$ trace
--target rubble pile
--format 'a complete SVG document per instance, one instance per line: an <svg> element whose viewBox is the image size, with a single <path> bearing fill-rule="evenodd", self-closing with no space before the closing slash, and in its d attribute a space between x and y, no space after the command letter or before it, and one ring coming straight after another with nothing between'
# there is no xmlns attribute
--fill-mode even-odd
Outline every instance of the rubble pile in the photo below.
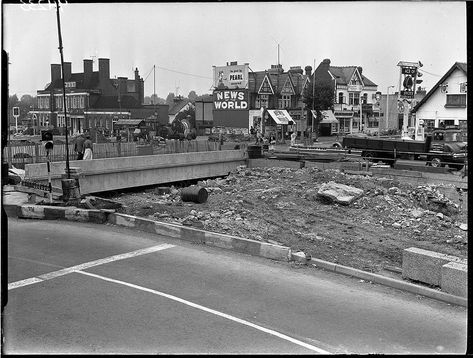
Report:
<svg viewBox="0 0 473 358"><path fill-rule="evenodd" d="M181 201L179 188L173 187L164 193L156 188L139 192L119 194L112 198L124 205L123 212L160 221L175 223L256 240L289 246L295 251L300 251L317 258L375 272L388 265L400 267L402 263L402 250L412 246L466 258L467 252L467 211L445 195L438 186L417 186L386 178L347 174L337 170L322 170L315 168L292 169L286 168L248 168L240 167L225 178L212 179L201 181L197 184L209 192L208 200L201 204ZM327 188L330 192L331 200L327 199Z"/></svg>

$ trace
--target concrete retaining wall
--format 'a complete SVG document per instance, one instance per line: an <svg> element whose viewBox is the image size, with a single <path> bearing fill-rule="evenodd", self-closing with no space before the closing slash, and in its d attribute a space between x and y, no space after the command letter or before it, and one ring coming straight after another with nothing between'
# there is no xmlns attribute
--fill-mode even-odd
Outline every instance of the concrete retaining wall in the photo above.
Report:
<svg viewBox="0 0 473 358"><path fill-rule="evenodd" d="M455 256L448 255L413 247L403 250L402 269L402 276L409 279L426 283L436 286L449 288L450 284L461 281L464 274L460 268L464 266L465 270L467 270L467 262ZM456 265L443 267L451 262L463 265L463 266ZM462 287L454 289L461 291ZM446 282L451 279L453 281Z"/></svg>
<svg viewBox="0 0 473 358"><path fill-rule="evenodd" d="M224 151L214 151L168 154L127 157L74 161L70 161L70 168L80 168L82 174L79 178L81 194L86 194L138 186L152 185L184 180L205 178L226 175L240 165L245 164L246 154L244 150L226 150ZM25 178L42 181L48 180L47 163L27 164L25 170ZM53 186L61 187L60 179L65 172L65 162L52 162L51 167L51 176Z"/></svg>

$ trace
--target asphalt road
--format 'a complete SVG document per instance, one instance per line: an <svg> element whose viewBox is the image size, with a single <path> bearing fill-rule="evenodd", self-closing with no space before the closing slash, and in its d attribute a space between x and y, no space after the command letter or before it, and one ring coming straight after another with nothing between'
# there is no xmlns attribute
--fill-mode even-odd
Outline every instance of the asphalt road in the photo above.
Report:
<svg viewBox="0 0 473 358"><path fill-rule="evenodd" d="M466 349L466 309L379 285L309 267L273 261L112 226L70 222L9 219L8 280L8 301L3 318L4 338L3 353L15 354L32 353L143 353L293 353L464 353Z"/></svg>

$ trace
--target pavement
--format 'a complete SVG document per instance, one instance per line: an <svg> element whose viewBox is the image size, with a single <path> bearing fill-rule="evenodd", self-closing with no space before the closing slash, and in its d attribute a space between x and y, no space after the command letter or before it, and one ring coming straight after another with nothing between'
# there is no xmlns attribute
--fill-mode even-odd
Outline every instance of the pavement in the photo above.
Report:
<svg viewBox="0 0 473 358"><path fill-rule="evenodd" d="M49 220L54 219L101 223L109 223L143 231L164 235L184 240L235 251L276 260L287 261L294 261L309 265L326 270L350 276L374 283L380 284L415 294L466 307L467 303L466 298L456 296L418 284L405 281L390 273L383 275L368 272L314 258L307 258L303 255L292 252L290 248L228 235L210 232L180 225L165 223L123 214L116 214L109 210L91 210L57 206L51 207L33 204L29 203L29 194L17 191L14 186L4 186L2 206L9 217L18 217Z"/></svg>

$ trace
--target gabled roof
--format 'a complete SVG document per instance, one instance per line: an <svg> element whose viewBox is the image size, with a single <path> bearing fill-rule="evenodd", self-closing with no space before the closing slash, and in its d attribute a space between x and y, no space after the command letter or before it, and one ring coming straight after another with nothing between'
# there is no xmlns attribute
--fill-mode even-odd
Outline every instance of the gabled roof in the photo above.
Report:
<svg viewBox="0 0 473 358"><path fill-rule="evenodd" d="M293 86L296 95L302 94L304 83L308 80L308 76L304 74L293 72L289 72L277 73L265 71L260 71L256 72L249 72L249 91L252 93L258 93L265 78L267 75L270 83L275 93L280 93L287 79L290 78L291 83Z"/></svg>
<svg viewBox="0 0 473 358"><path fill-rule="evenodd" d="M262 90L263 85L266 83L268 84L272 94L276 94L275 87L272 82L271 79L271 77L275 78L272 80L277 80L278 75L276 74L266 73L259 87L258 88L257 93L260 93ZM264 92L266 94L270 94L265 92Z"/></svg>
<svg viewBox="0 0 473 358"><path fill-rule="evenodd" d="M467 63L459 62L455 62L454 64L446 73L431 89L417 104L412 110L412 112L416 112L435 92L444 81L457 69L461 71L466 75L467 75Z"/></svg>
<svg viewBox="0 0 473 358"><path fill-rule="evenodd" d="M337 79L337 84L344 85L348 85L349 82L357 69L357 66L329 66L329 73ZM365 76L361 73L361 77L364 86L378 86L370 80Z"/></svg>
<svg viewBox="0 0 473 358"><path fill-rule="evenodd" d="M192 104L189 100L185 99L184 100L180 100L180 101L176 103L171 107L170 108L168 113L171 115L174 115L180 112L186 105L191 104Z"/></svg>

